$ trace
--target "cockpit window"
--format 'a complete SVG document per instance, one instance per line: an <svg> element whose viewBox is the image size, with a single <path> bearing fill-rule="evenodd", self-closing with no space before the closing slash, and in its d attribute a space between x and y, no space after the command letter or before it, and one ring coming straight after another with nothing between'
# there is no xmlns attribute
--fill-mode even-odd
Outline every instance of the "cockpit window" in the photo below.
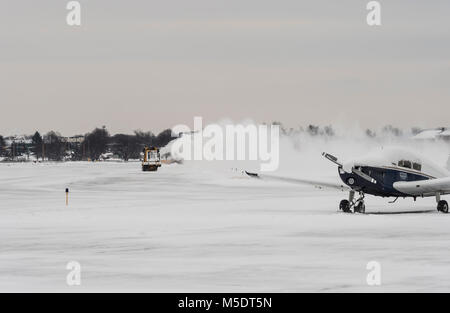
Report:
<svg viewBox="0 0 450 313"><path fill-rule="evenodd" d="M413 165L413 169L419 171L421 171L422 167L423 166L419 163L414 162Z"/></svg>
<svg viewBox="0 0 450 313"><path fill-rule="evenodd" d="M413 162L406 160L402 160L398 162L398 166L400 167L417 170L417 171L421 171L422 167L422 165L418 162Z"/></svg>
<svg viewBox="0 0 450 313"><path fill-rule="evenodd" d="M411 169L412 167L412 162L410 161L404 160L402 160L398 162L398 166L401 167L407 168Z"/></svg>

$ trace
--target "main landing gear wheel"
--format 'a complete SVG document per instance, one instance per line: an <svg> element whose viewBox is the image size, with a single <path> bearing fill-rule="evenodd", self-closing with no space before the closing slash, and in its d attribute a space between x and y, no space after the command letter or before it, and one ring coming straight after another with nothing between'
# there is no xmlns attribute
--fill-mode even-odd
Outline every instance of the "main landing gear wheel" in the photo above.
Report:
<svg viewBox="0 0 450 313"><path fill-rule="evenodd" d="M340 207L339 207L341 211L343 211L345 213L350 213L351 211L351 206L349 201L347 200L342 200L340 203Z"/></svg>
<svg viewBox="0 0 450 313"><path fill-rule="evenodd" d="M445 213L447 214L449 211L449 206L447 201L442 200L438 202L437 210L440 212Z"/></svg>
<svg viewBox="0 0 450 313"><path fill-rule="evenodd" d="M360 213L364 214L365 212L365 205L364 201L360 200L362 201L360 201L355 205L354 210L355 213Z"/></svg>

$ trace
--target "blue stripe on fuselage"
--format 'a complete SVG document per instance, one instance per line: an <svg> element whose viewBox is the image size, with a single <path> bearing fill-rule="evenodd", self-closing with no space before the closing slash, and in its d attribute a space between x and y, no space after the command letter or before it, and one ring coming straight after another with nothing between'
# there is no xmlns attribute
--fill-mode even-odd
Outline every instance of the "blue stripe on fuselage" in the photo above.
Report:
<svg viewBox="0 0 450 313"><path fill-rule="evenodd" d="M373 183L354 173L348 173L340 171L339 174L344 183L346 184L356 191L360 191L377 196L388 197L408 197L411 196L400 192L393 187L395 182L404 181L417 181L430 180L431 176L417 172L412 171L407 169L403 170L399 168L383 167L378 167L362 166L357 168L377 181ZM348 182L351 177L355 182L352 186Z"/></svg>

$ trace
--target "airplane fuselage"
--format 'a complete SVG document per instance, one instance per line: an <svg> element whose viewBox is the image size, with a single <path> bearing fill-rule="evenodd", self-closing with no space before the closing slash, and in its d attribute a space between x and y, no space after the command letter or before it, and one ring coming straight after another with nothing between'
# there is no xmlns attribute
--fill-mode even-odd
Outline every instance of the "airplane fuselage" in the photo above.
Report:
<svg viewBox="0 0 450 313"><path fill-rule="evenodd" d="M394 183L398 182L421 181L433 179L434 177L418 171L392 166L384 166L380 167L370 166L358 166L353 168L351 173L346 172L339 169L339 175L343 182L355 191L362 192L376 196L387 197L412 197L412 196L401 192L394 188Z"/></svg>

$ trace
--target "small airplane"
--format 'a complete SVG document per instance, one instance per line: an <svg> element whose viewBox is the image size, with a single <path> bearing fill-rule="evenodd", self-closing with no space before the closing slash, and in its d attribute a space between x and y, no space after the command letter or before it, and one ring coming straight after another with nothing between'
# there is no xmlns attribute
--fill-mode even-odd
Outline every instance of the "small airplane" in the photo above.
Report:
<svg viewBox="0 0 450 313"><path fill-rule="evenodd" d="M383 149L382 153L342 164L334 155L323 153L324 157L337 165L339 176L345 185L341 185L301 179L272 176L246 172L250 177L259 178L268 178L293 183L310 184L320 188L325 187L349 191L349 200L345 199L340 202L339 209L346 213L365 213L365 194L387 198L392 197L397 198L390 203L396 202L398 198L413 198L415 202L419 197L436 197L438 212L449 213L449 206L447 201L441 199L442 195L450 194L450 172L415 154L405 150L397 149ZM356 200L355 194L360 195Z"/></svg>

